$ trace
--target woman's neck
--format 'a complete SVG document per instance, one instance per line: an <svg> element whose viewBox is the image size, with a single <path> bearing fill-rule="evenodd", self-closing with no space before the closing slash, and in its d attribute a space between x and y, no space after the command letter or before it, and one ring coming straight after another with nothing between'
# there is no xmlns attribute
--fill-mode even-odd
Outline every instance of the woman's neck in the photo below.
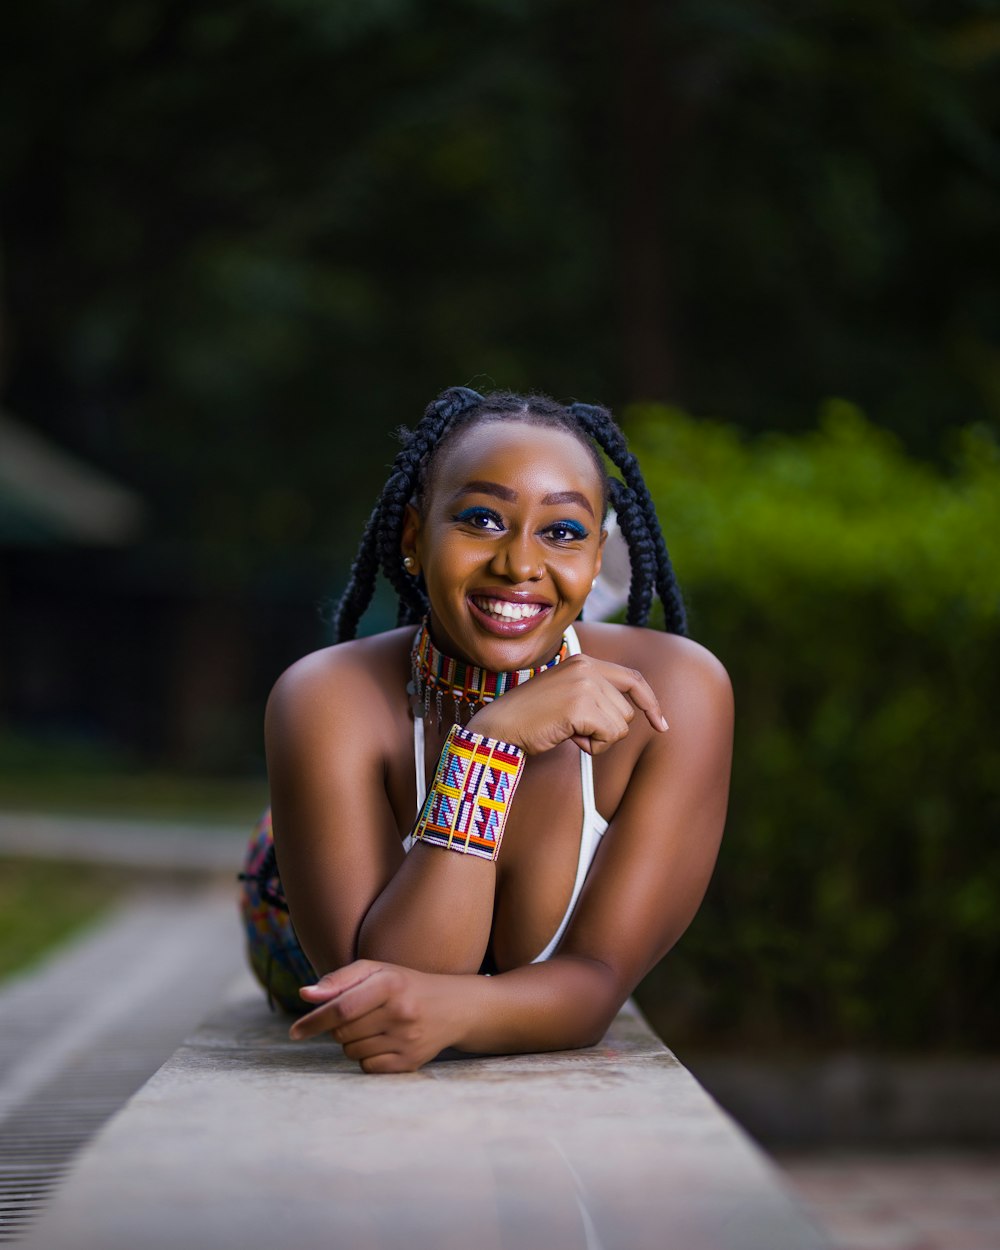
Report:
<svg viewBox="0 0 1000 1250"><path fill-rule="evenodd" d="M431 638L428 624L425 619L411 649L411 682L408 687L415 716L427 718L432 709L439 725L447 718L458 724L464 723L477 711L505 693L565 659L570 647L565 636L557 653L551 660L535 668L505 672L497 672L470 664L447 655L436 647Z"/></svg>

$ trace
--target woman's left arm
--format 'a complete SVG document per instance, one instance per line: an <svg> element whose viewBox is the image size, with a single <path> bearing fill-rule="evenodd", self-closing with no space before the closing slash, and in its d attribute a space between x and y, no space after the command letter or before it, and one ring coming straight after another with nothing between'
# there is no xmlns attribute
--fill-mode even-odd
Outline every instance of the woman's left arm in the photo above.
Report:
<svg viewBox="0 0 1000 1250"><path fill-rule="evenodd" d="M714 866L725 821L732 743L733 709L731 688L723 667L706 650L683 639L664 640L670 657L662 675L645 669L672 726L666 734L649 734L555 957L490 977L425 973L365 959L335 971L301 993L316 1008L292 1027L293 1038L329 1031L367 1071L408 1071L420 1066L448 1046L475 1053L511 1053L581 1047L598 1041L635 985L673 946L696 914Z"/></svg>

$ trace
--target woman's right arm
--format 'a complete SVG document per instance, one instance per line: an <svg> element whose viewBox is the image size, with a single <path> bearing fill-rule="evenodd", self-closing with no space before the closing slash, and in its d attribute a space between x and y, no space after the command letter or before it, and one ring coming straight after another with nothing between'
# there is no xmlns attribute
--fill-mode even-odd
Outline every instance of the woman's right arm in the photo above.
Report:
<svg viewBox="0 0 1000 1250"><path fill-rule="evenodd" d="M491 928L496 874L493 862L418 845L407 855L403 850L397 824L386 790L385 745L399 735L388 698L369 672L353 659L351 643L301 659L278 680L267 706L265 735L278 867L297 935L308 958L320 976L364 956L430 972L477 972L485 954Z"/></svg>

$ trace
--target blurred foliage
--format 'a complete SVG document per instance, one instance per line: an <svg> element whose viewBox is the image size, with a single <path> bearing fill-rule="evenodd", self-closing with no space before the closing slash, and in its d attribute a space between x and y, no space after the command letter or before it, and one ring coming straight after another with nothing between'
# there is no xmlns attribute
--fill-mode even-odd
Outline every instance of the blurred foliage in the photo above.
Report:
<svg viewBox="0 0 1000 1250"><path fill-rule="evenodd" d="M813 0L789 10L757 0L591 3L581 0L381 0L360 6L331 0L17 0L6 7L0 55L0 246L3 262L3 399L16 412L141 487L154 505L157 562L184 551L214 587L346 559L393 448L383 436L447 384L490 383L604 400L666 399L746 425L795 427L825 394L847 394L918 449L937 455L942 431L957 420L996 423L1000 409L995 223L999 215L1000 12L987 0L861 5L852 0Z"/></svg>
<svg viewBox="0 0 1000 1250"><path fill-rule="evenodd" d="M993 989L1000 958L1000 746L995 724L1000 688L1000 451L992 434L973 426L954 436L950 466L936 469L907 457L896 439L844 401L827 403L816 431L747 439L732 428L649 406L633 412L634 446L645 468L691 608L691 634L723 658L733 678L738 708L731 817L715 880L689 936L646 985L646 1003L675 1041L689 1034L702 1044L839 1045L994 1047L1000 1042L1000 1007Z"/></svg>

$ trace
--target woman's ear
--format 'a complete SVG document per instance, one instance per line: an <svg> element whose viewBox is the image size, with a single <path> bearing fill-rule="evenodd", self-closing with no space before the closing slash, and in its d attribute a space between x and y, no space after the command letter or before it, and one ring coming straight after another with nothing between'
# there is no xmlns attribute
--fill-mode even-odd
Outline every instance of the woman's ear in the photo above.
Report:
<svg viewBox="0 0 1000 1250"><path fill-rule="evenodd" d="M421 530L421 520L419 512L413 504L409 503L405 507L400 546L404 567L407 573L414 577L418 576L420 572L420 564L417 547Z"/></svg>

